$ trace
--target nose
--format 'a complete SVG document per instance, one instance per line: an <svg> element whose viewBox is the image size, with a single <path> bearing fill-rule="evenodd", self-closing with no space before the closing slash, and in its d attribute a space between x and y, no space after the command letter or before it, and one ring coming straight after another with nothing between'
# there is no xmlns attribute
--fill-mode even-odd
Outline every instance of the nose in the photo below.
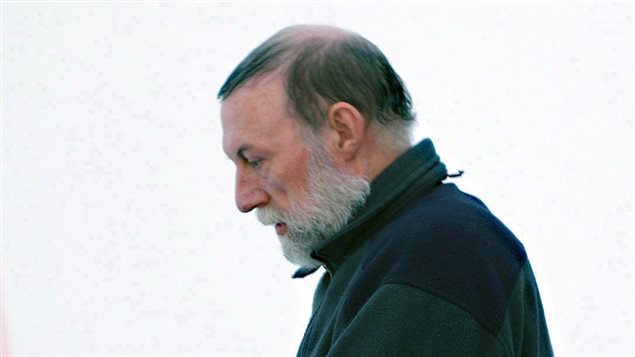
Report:
<svg viewBox="0 0 635 357"><path fill-rule="evenodd" d="M239 211L246 213L261 205L265 205L269 200L269 196L262 188L257 177L253 177L248 174L237 171L236 178L236 190L235 195L236 205Z"/></svg>

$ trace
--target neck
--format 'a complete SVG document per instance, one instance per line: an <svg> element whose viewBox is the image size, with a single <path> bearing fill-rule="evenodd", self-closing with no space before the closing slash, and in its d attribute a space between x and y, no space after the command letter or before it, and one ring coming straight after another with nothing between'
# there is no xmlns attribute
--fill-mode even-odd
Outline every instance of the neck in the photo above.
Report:
<svg viewBox="0 0 635 357"><path fill-rule="evenodd" d="M385 147L379 147L379 150L369 153L368 157L366 175L371 183L387 166L388 166L396 159L408 149L396 150L385 150Z"/></svg>
<svg viewBox="0 0 635 357"><path fill-rule="evenodd" d="M382 133L374 126L370 126L367 130L364 140L359 148L351 159L344 161L339 161L335 159L336 164L352 174L363 177L370 183L380 174L395 160L413 146L409 143L405 145L395 145L393 141L386 135L379 135Z"/></svg>

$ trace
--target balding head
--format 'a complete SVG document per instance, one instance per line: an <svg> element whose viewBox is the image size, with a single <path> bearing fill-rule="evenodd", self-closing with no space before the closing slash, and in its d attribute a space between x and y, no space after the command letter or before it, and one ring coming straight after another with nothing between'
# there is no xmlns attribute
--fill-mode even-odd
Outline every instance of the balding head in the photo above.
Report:
<svg viewBox="0 0 635 357"><path fill-rule="evenodd" d="M361 112L369 125L377 124L385 139L382 144L398 149L406 149L410 144L410 133L414 118L409 94L402 81L381 51L369 41L354 32L327 25L295 25L283 29L264 42L250 53L233 71L221 88L218 94L219 99L224 100L231 96L233 92L250 82L255 81L267 74L276 73L285 78L285 87L289 101L288 108L291 114L315 132L319 132L326 123L326 114L332 105L339 102L349 103Z"/></svg>
<svg viewBox="0 0 635 357"><path fill-rule="evenodd" d="M298 25L292 25L281 30L274 36L285 36L289 39L299 41L310 39L315 39L319 38L325 40L333 40L340 39L347 36L350 37L356 35L353 32L333 26L327 25L321 25L302 24Z"/></svg>

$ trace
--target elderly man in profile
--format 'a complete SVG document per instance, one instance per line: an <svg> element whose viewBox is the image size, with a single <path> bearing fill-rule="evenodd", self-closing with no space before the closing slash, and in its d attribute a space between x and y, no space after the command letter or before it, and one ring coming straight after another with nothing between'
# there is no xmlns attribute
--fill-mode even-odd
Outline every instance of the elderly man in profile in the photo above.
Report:
<svg viewBox="0 0 635 357"><path fill-rule="evenodd" d="M301 25L284 28L252 51L233 71L220 90L223 149L236 166L236 206L241 212L255 211L262 224L274 226L285 257L300 267L293 277L301 278L323 267L325 271L314 294L313 313L297 354L301 356L547 356L553 355L537 285L524 248L517 238L496 218L480 200L459 190L454 184L442 182L449 176L430 139L411 145L411 130L415 119L405 85L378 48L358 34L330 26Z"/></svg>

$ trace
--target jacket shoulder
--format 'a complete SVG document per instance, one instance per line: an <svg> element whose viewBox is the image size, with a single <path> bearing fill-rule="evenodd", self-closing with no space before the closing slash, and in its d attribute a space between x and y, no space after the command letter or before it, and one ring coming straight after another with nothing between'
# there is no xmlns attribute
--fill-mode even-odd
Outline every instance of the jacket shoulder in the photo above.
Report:
<svg viewBox="0 0 635 357"><path fill-rule="evenodd" d="M508 298L516 282L520 270L527 259L524 248L509 229L489 211L479 199L459 191L453 184L444 184L417 198L373 236L362 266L366 281L377 288L385 284L405 284L435 295L467 311L485 328L495 334L500 329Z"/></svg>

